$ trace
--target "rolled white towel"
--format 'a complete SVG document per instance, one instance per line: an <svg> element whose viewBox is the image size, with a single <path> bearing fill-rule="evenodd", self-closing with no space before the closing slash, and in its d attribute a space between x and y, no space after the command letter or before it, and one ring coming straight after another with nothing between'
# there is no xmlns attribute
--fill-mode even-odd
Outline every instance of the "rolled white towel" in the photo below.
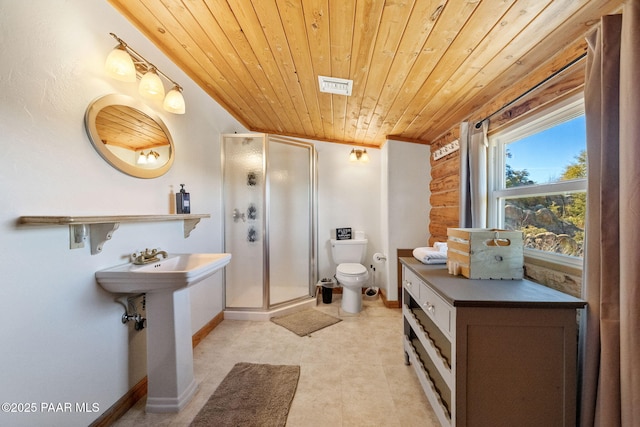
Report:
<svg viewBox="0 0 640 427"><path fill-rule="evenodd" d="M448 250L448 246L446 242L435 242L434 245L434 249L438 251L446 253Z"/></svg>
<svg viewBox="0 0 640 427"><path fill-rule="evenodd" d="M445 264L447 260L447 255L445 252L441 252L432 247L422 247L413 249L413 255L416 259L425 264Z"/></svg>

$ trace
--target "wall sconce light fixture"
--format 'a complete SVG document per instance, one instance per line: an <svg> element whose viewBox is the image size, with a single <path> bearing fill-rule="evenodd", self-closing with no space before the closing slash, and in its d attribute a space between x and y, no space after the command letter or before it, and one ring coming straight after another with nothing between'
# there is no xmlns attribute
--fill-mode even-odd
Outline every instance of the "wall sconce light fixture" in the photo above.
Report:
<svg viewBox="0 0 640 427"><path fill-rule="evenodd" d="M115 79L126 82L135 82L139 73L142 76L140 80L139 89L139 93L144 97L151 100L163 101L163 108L167 111L176 114L185 114L185 102L182 92L182 87L157 68L129 46L121 39L117 37L114 33L110 33L119 43L109 54L105 63L105 70L109 76ZM172 84L172 88L165 97L165 90L160 75Z"/></svg>
<svg viewBox="0 0 640 427"><path fill-rule="evenodd" d="M140 152L140 154L137 159L136 163L139 164L147 164L147 157L144 152Z"/></svg>
<svg viewBox="0 0 640 427"><path fill-rule="evenodd" d="M352 162L359 161L363 162L367 162L369 161L369 157L367 153L366 149L360 150L362 149L352 149L349 156L349 160Z"/></svg>
<svg viewBox="0 0 640 427"><path fill-rule="evenodd" d="M147 158L147 163L149 163L153 164L157 162L157 160L160 156L160 154L152 150L148 153Z"/></svg>
<svg viewBox="0 0 640 427"><path fill-rule="evenodd" d="M136 163L139 164L152 164L156 163L158 158L161 157L159 153L152 150L151 150L146 154L142 151L141 150L140 154L137 159Z"/></svg>

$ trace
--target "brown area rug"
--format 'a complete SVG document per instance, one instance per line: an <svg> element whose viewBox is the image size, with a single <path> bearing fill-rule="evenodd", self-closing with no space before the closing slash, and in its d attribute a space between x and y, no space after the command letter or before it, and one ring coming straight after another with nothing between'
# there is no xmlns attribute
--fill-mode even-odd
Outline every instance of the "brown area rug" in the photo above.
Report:
<svg viewBox="0 0 640 427"><path fill-rule="evenodd" d="M271 321L295 333L300 336L306 336L314 332L341 321L342 320L314 309L309 309L278 317L270 318Z"/></svg>
<svg viewBox="0 0 640 427"><path fill-rule="evenodd" d="M194 427L214 426L219 427L234 427L238 426L249 427L278 427L285 426L289 409L297 387L300 370L300 366L237 363L227 375L190 425Z"/></svg>

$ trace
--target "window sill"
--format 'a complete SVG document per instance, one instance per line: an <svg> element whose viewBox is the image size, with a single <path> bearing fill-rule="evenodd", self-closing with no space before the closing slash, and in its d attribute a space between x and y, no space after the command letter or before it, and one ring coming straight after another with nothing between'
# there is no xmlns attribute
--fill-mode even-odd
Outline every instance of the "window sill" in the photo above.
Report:
<svg viewBox="0 0 640 427"><path fill-rule="evenodd" d="M578 276L582 276L583 264L583 260L579 258L564 256L555 254L539 253L540 251L525 250L525 254L524 258L525 264L530 264L546 268L563 273Z"/></svg>

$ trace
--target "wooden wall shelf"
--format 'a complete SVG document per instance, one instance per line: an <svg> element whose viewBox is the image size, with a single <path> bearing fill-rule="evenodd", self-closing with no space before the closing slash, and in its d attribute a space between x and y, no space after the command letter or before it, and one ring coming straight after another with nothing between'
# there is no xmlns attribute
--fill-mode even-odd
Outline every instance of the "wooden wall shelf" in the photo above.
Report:
<svg viewBox="0 0 640 427"><path fill-rule="evenodd" d="M164 215L117 215L95 216L20 216L17 224L38 226L53 225L69 225L70 247L72 249L84 247L84 242L88 237L90 242L92 255L100 253L105 242L111 238L114 232L122 222L145 222L184 221L184 238L187 238L202 218L210 218L210 214L168 214Z"/></svg>

